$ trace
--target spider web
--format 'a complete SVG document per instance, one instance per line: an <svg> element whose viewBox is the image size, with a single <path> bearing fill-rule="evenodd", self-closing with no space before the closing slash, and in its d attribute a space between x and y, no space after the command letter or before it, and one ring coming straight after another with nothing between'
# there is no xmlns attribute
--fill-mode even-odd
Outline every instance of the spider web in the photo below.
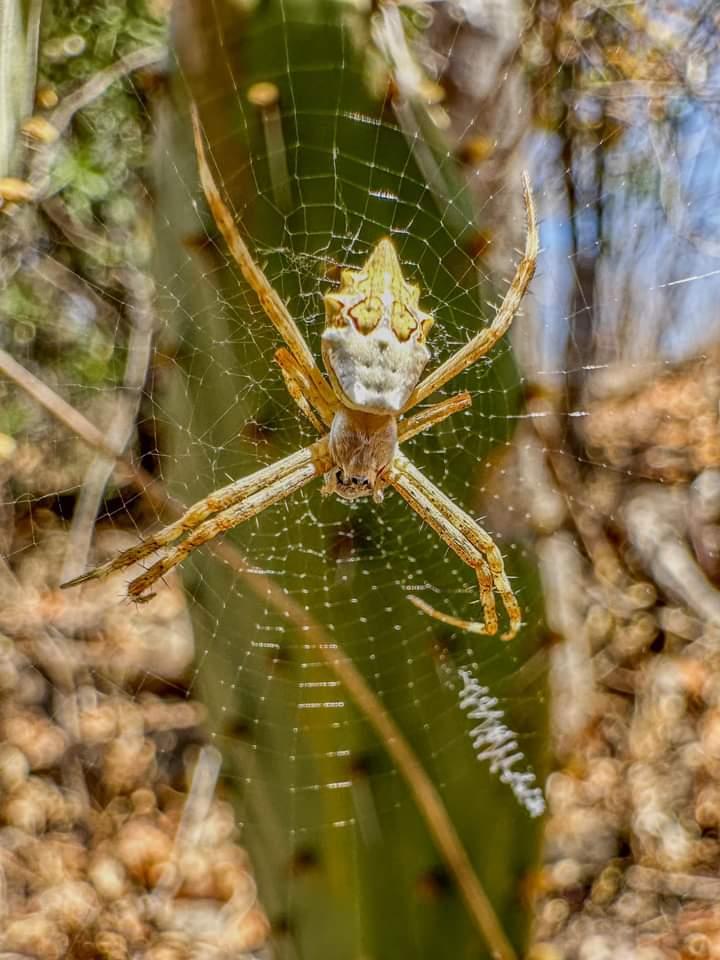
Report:
<svg viewBox="0 0 720 960"><path fill-rule="evenodd" d="M471 847L482 844L486 872L497 889L508 889L512 845L535 830L527 813L484 761L475 760L469 732L476 723L459 709L460 666L469 667L500 701L520 752L531 754L543 713L536 679L520 670L535 648L540 608L532 562L489 476L502 465L520 409L523 384L506 342L442 393L471 389L474 406L409 444L408 453L435 483L478 516L488 515L488 500L498 502L488 525L502 550L528 626L513 646L461 635L418 615L406 599L409 590L458 615L477 616L479 603L471 572L392 494L379 508L367 501L351 505L319 495L318 483L233 532L231 539L249 563L245 575L214 559L193 555L183 569L198 625L198 681L209 696L215 738L232 761L228 771L249 838L267 838L256 854L259 881L272 914L297 919L300 902L308 909L302 922L317 935L315 916L327 896L339 913L333 935L350 947L373 910L380 929L391 920L381 905L394 886L437 885L445 871L427 838L402 777L296 618L263 593L266 577L323 631L320 642L348 656L428 764ZM422 287L422 303L436 318L432 341L434 362L450 355L493 316L525 240L518 156L514 176L496 186L495 206L504 212L497 229L444 142L437 123L409 90L402 111L370 91L389 76L380 44L397 38L381 17L363 39L369 20L350 9L314 22L291 4L254 12L245 33L231 12L218 9L209 24L199 15L184 24L193 41L179 39L179 86L196 100L216 176L254 253L318 357L324 292L337 286L340 268L360 266L380 236L392 235L407 276ZM153 411L159 434L173 433L173 452L161 465L174 493L187 503L312 441L314 433L288 396L272 358L279 339L231 262L198 196L194 171L179 170L174 152L166 156L172 217L168 229L191 237L200 254L179 250L165 272L167 333L164 350L179 372L172 398L159 398ZM372 880L372 864L397 817L407 820L395 865L384 879ZM471 826L496 802L510 829L494 843ZM262 111L252 101L259 82L276 85L280 101ZM334 896L328 881L334 869L351 872L350 896ZM295 879L278 883L272 865L298 863ZM478 798L463 810L460 797L469 788ZM417 918L427 950L435 937ZM198 70L194 58L205 42L209 51ZM488 243L488 257L475 256ZM187 123L179 136L187 145Z"/></svg>
<svg viewBox="0 0 720 960"><path fill-rule="evenodd" d="M715 213L714 64L705 47L701 10L647 9L657 23L671 27L678 44L662 62L706 67L701 94L671 78L674 108L659 123L647 123L648 94L635 101L608 68L582 73L571 99L579 128L570 160L553 122L530 129L530 82L541 114L581 51L594 63L578 9L552 58L537 23L518 61L524 11L508 3L381 9L373 15L352 5L314 10L285 2L248 9L183 3L176 14L176 101L196 100L207 139L209 159L244 237L319 358L323 293L337 284L341 267L358 267L380 236L393 236L407 278L421 286L421 304L434 313L431 365L446 358L492 318L525 241L519 171L528 166L538 202L543 252L539 273L509 338L441 393L470 390L474 406L411 441L406 451L429 478L482 523L499 545L524 616L524 628L511 645L450 630L420 615L406 600L409 590L458 617L478 615L473 575L395 494L379 506L320 497L319 481L228 535L243 564L199 550L181 568L195 633L197 664L187 689L208 702L210 734L224 753L226 790L234 801L282 957L479 954L475 935L401 773L317 648L319 644L348 657L405 734L433 781L508 930L519 934L518 879L531 865L536 825L467 736L474 723L459 704L462 677L473 676L496 699L525 759L517 766L541 771L545 729L542 642L547 637L531 540L555 524L563 506L546 493L544 457L582 467L589 458L577 440L578 420L595 428L594 464L610 477L653 478L653 463L612 446L611 425L590 415L636 380L652 382L717 341L707 324L718 281ZM199 193L187 118L158 113L154 350L138 428L143 461L185 505L312 442L316 435L288 396L273 357L278 337L230 260ZM161 517L140 497L106 501L101 526L143 532ZM616 30L638 60L651 46L651 28L632 36L622 11L608 5L604 30ZM274 84L280 99L263 107L255 103L260 82ZM569 495L593 514L598 501L579 485ZM626 129L622 145L614 149L609 120ZM560 393L571 399L560 411L544 400ZM437 76L445 77L446 100L437 100Z"/></svg>

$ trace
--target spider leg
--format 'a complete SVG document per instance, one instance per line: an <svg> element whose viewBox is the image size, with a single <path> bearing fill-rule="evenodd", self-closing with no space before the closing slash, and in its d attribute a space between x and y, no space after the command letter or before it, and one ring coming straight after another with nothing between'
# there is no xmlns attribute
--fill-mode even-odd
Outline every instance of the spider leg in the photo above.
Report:
<svg viewBox="0 0 720 960"><path fill-rule="evenodd" d="M527 230L525 252L516 270L515 276L491 325L480 332L454 354L422 380L414 390L405 409L407 411L434 393L450 380L490 351L495 344L504 336L518 310L534 274L538 250L538 236L536 216L531 187L527 173L522 172L523 194L527 219Z"/></svg>
<svg viewBox="0 0 720 960"><path fill-rule="evenodd" d="M246 502L259 492L276 487L305 472L314 471L312 475L318 475L328 469L329 459L327 440L323 438L312 445L250 475L233 482L215 491L189 508L180 518L138 544L124 551L101 565L78 577L61 584L61 588L68 588L92 579L103 579L114 572L135 564L149 555L173 543L185 534L198 528L214 514L219 514L238 503Z"/></svg>
<svg viewBox="0 0 720 960"><path fill-rule="evenodd" d="M484 622L471 621L456 617L438 610L422 599L415 596L408 596L409 601L428 616L455 628L485 635L494 635L497 631L497 616L492 587L492 579L488 566L481 557L473 557L471 552L466 559L457 549L458 553L466 563L475 569L480 592L480 597L483 608Z"/></svg>
<svg viewBox="0 0 720 960"><path fill-rule="evenodd" d="M319 394L303 370L289 351L284 348L279 348L275 354L275 359L279 366L288 392L302 412L320 434L325 433L325 428L330 426L332 422L334 411ZM320 423L315 411L317 411L325 426Z"/></svg>
<svg viewBox="0 0 720 960"><path fill-rule="evenodd" d="M331 405L335 396L321 372L306 342L284 303L272 287L261 268L255 263L247 246L238 231L233 218L217 187L206 157L197 109L195 105L191 103L191 113L195 147L200 178L205 196L216 223L233 257L246 281L256 294L261 305L299 365L305 372L319 394Z"/></svg>
<svg viewBox="0 0 720 960"><path fill-rule="evenodd" d="M414 597L408 598L424 612L446 623L475 633L494 634L497 630L493 589L500 595L509 619L509 629L501 638L507 641L516 635L522 623L521 612L504 569L501 553L488 533L429 480L402 454L397 454L385 477L406 501L445 541L456 554L476 572L485 618L485 623L463 620L440 612Z"/></svg>
<svg viewBox="0 0 720 960"><path fill-rule="evenodd" d="M196 526L186 538L168 549L164 557L154 563L147 571L130 582L128 586L128 597L141 601L145 592L155 582L185 560L190 553L207 542L250 519L276 503L286 498L329 469L332 460L328 456L324 459L312 457L304 464L295 467L293 471L258 490Z"/></svg>
<svg viewBox="0 0 720 960"><path fill-rule="evenodd" d="M398 439L401 443L410 439L419 433L435 425L454 413L468 408L472 403L472 398L468 392L463 392L451 396L422 410L398 423Z"/></svg>
<svg viewBox="0 0 720 960"><path fill-rule="evenodd" d="M325 437L307 449L294 454L275 465L228 486L202 503L212 503L212 514L193 508L173 526L182 527L181 533L192 530L187 537L171 549L144 573L128 585L128 596L138 600L154 582L180 563L196 548L221 533L236 526L299 489L316 476L325 473L332 465ZM468 393L461 393L432 406L407 420L405 430L400 430L400 439L406 439L431 426L455 412L467 408L472 401ZM498 630L492 589L492 576L483 555L469 543L467 562L476 568L487 624L492 624L491 634ZM289 375L303 402L309 404L302 391L306 386L300 374L299 383L292 379L296 371L290 364ZM464 626L467 621L453 620L454 625ZM291 356L281 350L284 361ZM144 556L153 551L145 548ZM169 526L161 534L171 531ZM308 393L315 398L311 388ZM170 543L166 536L164 545Z"/></svg>

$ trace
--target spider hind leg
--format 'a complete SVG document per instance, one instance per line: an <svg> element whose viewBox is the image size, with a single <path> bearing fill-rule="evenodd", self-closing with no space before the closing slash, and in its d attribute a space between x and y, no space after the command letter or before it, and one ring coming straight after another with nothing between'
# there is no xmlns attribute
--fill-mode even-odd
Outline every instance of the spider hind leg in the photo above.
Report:
<svg viewBox="0 0 720 960"><path fill-rule="evenodd" d="M441 612L417 597L410 597L411 602L425 613L446 624L478 634L493 634L497 632L494 591L501 597L509 620L509 629L501 636L503 640L511 640L522 626L522 613L504 569L502 555L489 534L424 476L404 455L398 453L387 475L390 483L419 515L476 574L485 621L464 620Z"/></svg>

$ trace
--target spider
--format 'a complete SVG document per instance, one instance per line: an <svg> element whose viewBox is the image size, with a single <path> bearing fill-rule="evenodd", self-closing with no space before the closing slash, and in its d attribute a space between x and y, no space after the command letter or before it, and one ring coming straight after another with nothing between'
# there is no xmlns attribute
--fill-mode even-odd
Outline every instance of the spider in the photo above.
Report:
<svg viewBox="0 0 720 960"><path fill-rule="evenodd" d="M350 501L367 496L380 503L385 489L392 486L409 505L476 574L484 620L466 620L438 611L417 596L408 597L421 611L451 626L478 634L497 634L498 624L494 592L500 595L510 624L502 639L515 637L521 625L521 611L506 574L501 553L489 534L420 472L399 447L407 440L471 405L470 395L464 391L411 414L415 407L488 352L506 334L534 273L539 241L528 174L522 176L527 222L526 248L511 285L492 323L421 380L430 355L426 342L434 318L419 306L419 288L405 281L392 240L381 238L360 270L343 270L339 288L325 295L326 322L321 341L325 378L292 316L249 252L219 191L207 161L197 111L192 106L192 121L200 180L214 220L240 270L285 344L274 353L288 392L321 437L303 449L219 489L189 508L181 518L96 568L62 585L66 587L109 575L160 551L161 557L128 584L128 597L147 600L146 591L195 549L293 494L318 476L325 478L321 491Z"/></svg>

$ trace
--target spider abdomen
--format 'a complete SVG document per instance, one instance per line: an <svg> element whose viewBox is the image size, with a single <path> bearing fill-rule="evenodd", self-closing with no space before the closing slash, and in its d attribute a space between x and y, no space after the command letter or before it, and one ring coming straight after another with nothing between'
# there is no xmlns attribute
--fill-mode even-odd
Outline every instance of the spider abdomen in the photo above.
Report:
<svg viewBox="0 0 720 960"><path fill-rule="evenodd" d="M322 336L323 360L339 400L350 408L380 415L399 415L403 410L430 356L425 342L433 321L432 316L419 307L419 287L406 282L392 241L381 239L359 271L343 270L340 289L325 295L326 326Z"/></svg>
<svg viewBox="0 0 720 960"><path fill-rule="evenodd" d="M322 352L325 365L339 399L352 408L378 414L399 415L405 406L430 356L426 345L415 340L398 341L393 332L384 323L368 335L361 334L351 325L344 328L327 328L322 335Z"/></svg>

